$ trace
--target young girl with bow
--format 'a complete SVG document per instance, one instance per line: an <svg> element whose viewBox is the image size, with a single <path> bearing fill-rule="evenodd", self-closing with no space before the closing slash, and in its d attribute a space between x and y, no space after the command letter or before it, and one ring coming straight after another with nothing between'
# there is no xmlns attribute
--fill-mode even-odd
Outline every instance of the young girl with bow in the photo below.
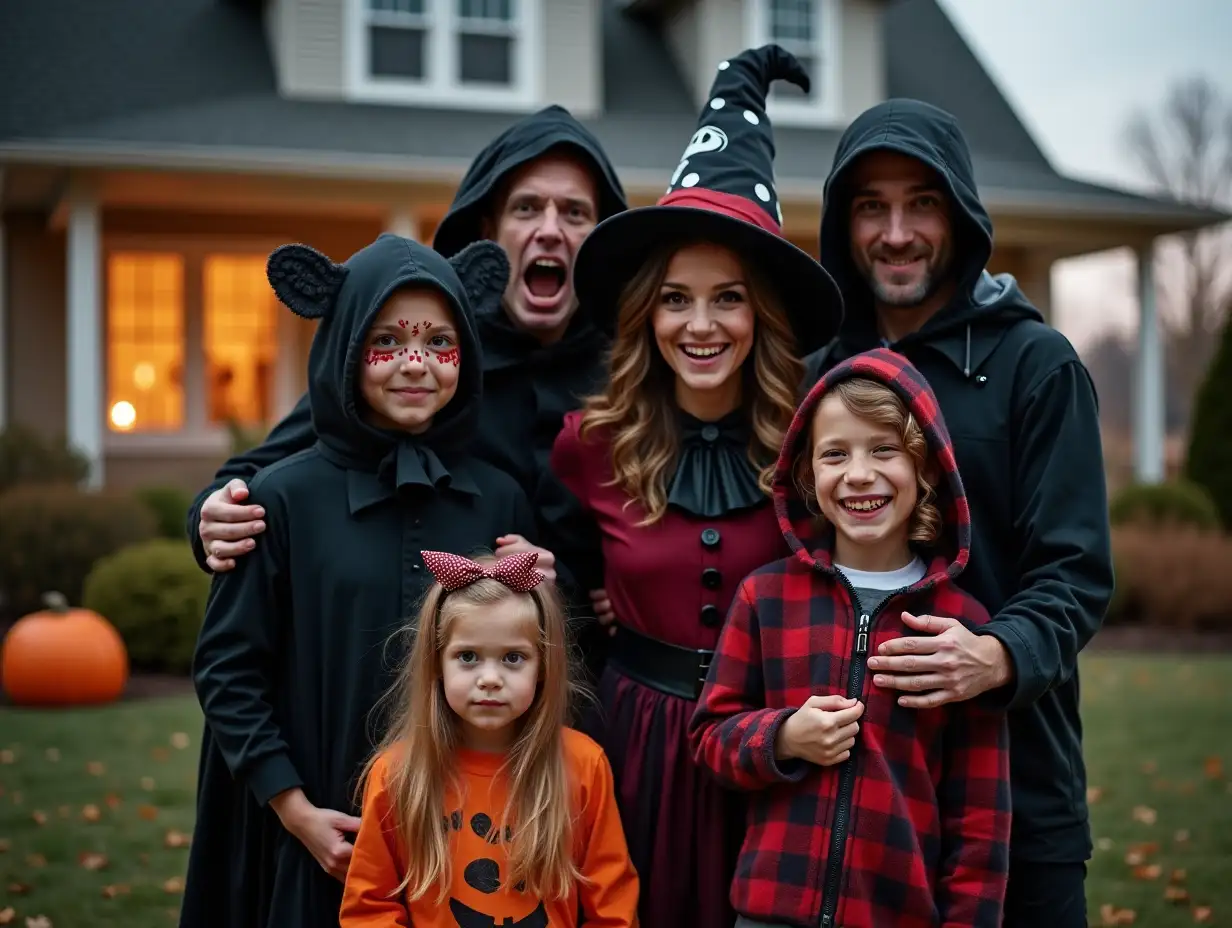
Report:
<svg viewBox="0 0 1232 928"><path fill-rule="evenodd" d="M477 560L426 550L421 557L436 579L421 606L409 655L392 696L394 720L381 747L365 770L361 823L346 881L340 919L342 928L370 928L507 925L541 928L584 924L601 928L636 925L638 887L616 806L609 761L594 741L564 724L571 690L564 613L557 591L535 567L537 552Z"/></svg>

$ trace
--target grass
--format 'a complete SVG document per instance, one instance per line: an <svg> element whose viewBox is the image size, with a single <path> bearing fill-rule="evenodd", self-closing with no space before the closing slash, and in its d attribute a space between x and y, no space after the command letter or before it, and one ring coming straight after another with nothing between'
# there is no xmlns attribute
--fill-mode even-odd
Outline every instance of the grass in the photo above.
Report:
<svg viewBox="0 0 1232 928"><path fill-rule="evenodd" d="M103 709L58 712L0 709L0 925L9 906L15 910L10 924L25 927L27 917L46 916L40 928L150 928L175 924L188 850L177 836L191 832L200 714L191 696L126 703ZM1232 727L1232 658L1136 657L1092 653L1083 659L1083 711L1096 850L1087 885L1092 925L1117 924L1172 928L1196 923L1232 925L1232 778L1224 768ZM97 809L97 821L82 816L90 805ZM42 825L34 820L36 810L47 817Z"/></svg>

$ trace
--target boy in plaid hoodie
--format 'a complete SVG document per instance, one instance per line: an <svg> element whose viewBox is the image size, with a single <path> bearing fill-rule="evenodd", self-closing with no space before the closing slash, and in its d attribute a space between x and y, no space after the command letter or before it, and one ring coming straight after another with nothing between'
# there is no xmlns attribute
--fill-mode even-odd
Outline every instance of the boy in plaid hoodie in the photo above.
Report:
<svg viewBox="0 0 1232 928"><path fill-rule="evenodd" d="M972 626L988 621L987 611L954 583L969 559L970 514L947 431L930 387L904 357L880 348L838 365L814 387L797 411L780 455L774 487L776 514L792 555L758 570L744 580L731 609L689 732L695 759L731 788L752 791L749 824L730 895L742 928L786 925L831 928L993 928L1000 925L1006 882L1010 820L1008 736L1004 715L968 701L922 711L899 706L893 691L877 689L865 676L866 657L886 640L908 634L902 614L949 616Z"/></svg>

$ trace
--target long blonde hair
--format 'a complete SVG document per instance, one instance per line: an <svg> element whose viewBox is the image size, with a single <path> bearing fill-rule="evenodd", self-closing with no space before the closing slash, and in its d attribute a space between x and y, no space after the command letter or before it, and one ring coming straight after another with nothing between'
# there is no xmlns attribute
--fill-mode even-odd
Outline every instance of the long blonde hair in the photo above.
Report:
<svg viewBox="0 0 1232 928"><path fill-rule="evenodd" d="M653 315L673 256L693 243L683 243L660 250L644 263L619 296L617 328L609 359L609 375L605 391L585 399L580 433L583 438L596 429L610 429L613 483L642 505L646 515L641 524L650 525L661 519L667 508L667 484L679 455L679 431L675 420L674 374L654 343L651 328ZM771 495L775 462L793 416L804 367L797 353L796 337L773 289L759 273L742 260L750 305L757 321L751 364L746 363L741 371L753 429L747 456L759 473L759 484L767 496Z"/></svg>
<svg viewBox="0 0 1232 928"><path fill-rule="evenodd" d="M518 721L520 730L500 773L509 777L509 799L502 821L491 830L494 836L510 828L508 886L524 882L528 892L545 899L565 899L581 878L573 854L573 792L565 760L562 735L574 685L567 642L565 611L554 584L544 581L527 593L515 592L497 580L482 579L447 594L437 582L427 592L414 625L404 630L414 638L397 680L387 695L392 719L377 754L365 766L359 787L361 791L379 757L386 756L386 787L395 829L410 852L404 877L396 890L414 902L436 889L438 905L448 896L453 876L448 829L442 827L449 789L460 784L454 755L461 742L459 720L446 701L442 681L442 661L454 621L467 610L487 610L513 597L525 605L527 621L537 625L541 675L532 705ZM495 564L496 557L475 557L479 564Z"/></svg>

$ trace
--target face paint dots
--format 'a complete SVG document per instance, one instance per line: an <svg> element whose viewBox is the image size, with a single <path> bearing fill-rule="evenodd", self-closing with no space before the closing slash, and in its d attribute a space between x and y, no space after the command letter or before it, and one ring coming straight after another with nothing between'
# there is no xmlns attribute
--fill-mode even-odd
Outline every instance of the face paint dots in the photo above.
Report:
<svg viewBox="0 0 1232 928"><path fill-rule="evenodd" d="M393 352L379 349L371 349L366 352L364 360L367 365L374 365L394 360L395 355Z"/></svg>
<svg viewBox="0 0 1232 928"><path fill-rule="evenodd" d="M460 352L456 346L437 353L436 360L442 365L451 365L458 368L460 362Z"/></svg>
<svg viewBox="0 0 1232 928"><path fill-rule="evenodd" d="M398 322L399 327L406 328L408 324L407 320L399 319Z"/></svg>

